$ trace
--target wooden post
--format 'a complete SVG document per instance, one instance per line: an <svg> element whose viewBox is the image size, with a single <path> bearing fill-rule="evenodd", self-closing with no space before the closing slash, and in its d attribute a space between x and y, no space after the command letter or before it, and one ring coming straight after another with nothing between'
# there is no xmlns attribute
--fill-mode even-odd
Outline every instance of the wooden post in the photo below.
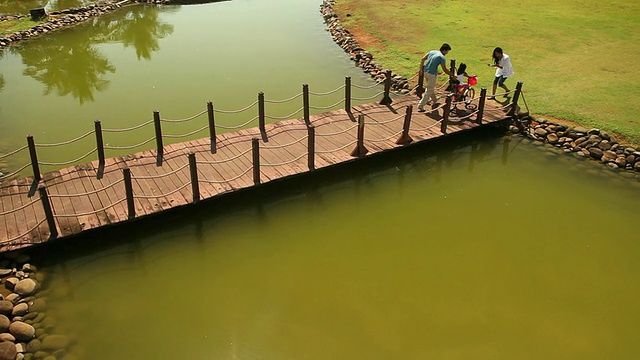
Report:
<svg viewBox="0 0 640 360"><path fill-rule="evenodd" d="M135 209L133 193L132 181L130 169L126 166L123 170L124 181L126 197L128 210L128 218L131 219L135 218Z"/></svg>
<svg viewBox="0 0 640 360"><path fill-rule="evenodd" d="M483 114L485 106L487 89L484 87L482 88L481 89L478 110L476 121L477 124L482 124Z"/></svg>
<svg viewBox="0 0 640 360"><path fill-rule="evenodd" d="M103 177L105 164L105 160L104 145L101 126L101 120L95 120L94 123L95 133L97 146L98 158L98 164L97 179L101 179Z"/></svg>
<svg viewBox="0 0 640 360"><path fill-rule="evenodd" d="M523 82L517 82L516 88L511 106L511 108L509 112L509 116L513 117L517 115L517 105L522 89Z"/></svg>
<svg viewBox="0 0 640 360"><path fill-rule="evenodd" d="M217 150L216 137L216 132L214 116L214 109L213 104L210 100L207 104L208 118L210 138L210 150L212 154L215 154Z"/></svg>
<svg viewBox="0 0 640 360"><path fill-rule="evenodd" d="M157 148L157 153L156 166L162 166L163 148L163 141L162 136L161 123L159 111L153 111L153 116L155 129L155 133Z"/></svg>
<svg viewBox="0 0 640 360"><path fill-rule="evenodd" d="M193 199L193 203L197 203L200 199L199 186L197 170L196 157L195 153L191 152L188 155L190 171L190 175Z"/></svg>
<svg viewBox="0 0 640 360"><path fill-rule="evenodd" d="M391 82L392 78L391 77L392 71L390 70L386 70L385 73L385 80L384 95L382 99L379 103L379 104L384 105L389 105L392 103L392 99L390 97Z"/></svg>
<svg viewBox="0 0 640 360"><path fill-rule="evenodd" d="M409 144L409 143L413 142L413 140L409 134L413 105L408 105L406 108L406 113L404 119L403 127L403 131L400 137L396 142L396 144L403 145Z"/></svg>
<svg viewBox="0 0 640 360"><path fill-rule="evenodd" d="M266 133L265 124L265 109L264 94L263 92L259 92L258 97L259 118L259 126L260 132L264 134Z"/></svg>
<svg viewBox="0 0 640 360"><path fill-rule="evenodd" d="M303 114L304 120L308 127L310 124L310 110L309 93L309 89L308 84L303 84Z"/></svg>
<svg viewBox="0 0 640 360"><path fill-rule="evenodd" d="M448 123L451 108L452 98L452 94L448 94L446 98L446 104L444 108L443 114L443 118L441 124L441 133L446 134L447 123Z"/></svg>
<svg viewBox="0 0 640 360"><path fill-rule="evenodd" d="M364 119L364 115L358 115L358 130L357 137L358 137L356 146L352 152L350 156L358 157L365 156L368 151L364 145L364 127L365 123Z"/></svg>
<svg viewBox="0 0 640 360"><path fill-rule="evenodd" d="M260 164L259 145L259 141L257 138L253 138L252 141L252 146L253 168L253 175L254 185L257 185L261 183L260 176Z"/></svg>
<svg viewBox="0 0 640 360"><path fill-rule="evenodd" d="M309 125L307 129L308 131L308 167L310 171L314 170L315 168L315 128L313 125Z"/></svg>
<svg viewBox="0 0 640 360"><path fill-rule="evenodd" d="M34 181L39 181L42 179L39 167L36 150L35 143L32 135L28 135L27 138L28 146L31 162L32 169L33 171ZM30 194L33 195L33 192Z"/></svg>
<svg viewBox="0 0 640 360"><path fill-rule="evenodd" d="M48 197L48 194L44 185L40 185L38 188L43 207L47 222L50 234L49 238L52 239L57 238L58 234L52 209L50 201Z"/></svg>
<svg viewBox="0 0 640 360"><path fill-rule="evenodd" d="M350 114L351 112L351 77L347 76L346 78L345 76L345 111Z"/></svg>
<svg viewBox="0 0 640 360"><path fill-rule="evenodd" d="M450 69L451 74L455 74L456 68L456 61L455 59L451 59L450 62ZM449 86L447 90L453 92L456 90L452 88L452 80L450 75L449 82Z"/></svg>
<svg viewBox="0 0 640 360"><path fill-rule="evenodd" d="M423 95L425 90L424 83L424 69L420 68L418 74L418 83L416 89L416 95L419 97L417 98L422 98L422 94ZM423 73L422 74L422 75L419 74Z"/></svg>

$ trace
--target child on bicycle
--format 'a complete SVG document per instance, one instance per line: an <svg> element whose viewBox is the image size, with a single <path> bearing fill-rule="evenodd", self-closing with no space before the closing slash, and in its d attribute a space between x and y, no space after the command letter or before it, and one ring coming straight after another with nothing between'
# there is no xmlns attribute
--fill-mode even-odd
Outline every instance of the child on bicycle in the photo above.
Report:
<svg viewBox="0 0 640 360"><path fill-rule="evenodd" d="M469 79L476 76L467 74L466 70L468 66L464 63L460 63L456 73L456 78L452 81L455 86L455 91L454 95L456 99L463 95L466 89L470 86L468 81L465 80L465 78Z"/></svg>

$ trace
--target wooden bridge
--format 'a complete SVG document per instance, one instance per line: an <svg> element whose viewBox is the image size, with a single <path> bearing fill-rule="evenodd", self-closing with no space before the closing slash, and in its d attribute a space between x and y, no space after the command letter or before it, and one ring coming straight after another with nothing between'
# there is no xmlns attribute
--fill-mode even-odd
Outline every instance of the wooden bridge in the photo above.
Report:
<svg viewBox="0 0 640 360"><path fill-rule="evenodd" d="M193 133L208 130L209 137L167 145L163 145L162 122L179 121L162 119L156 111L153 120L129 129L154 124L155 136L143 143L155 141L155 149L124 156L106 158L102 134L106 131L97 120L94 130L82 136L95 135L96 148L84 157L97 153L97 159L91 162L41 174L39 165L48 164L38 160L37 145L29 135L27 146L2 156L7 157L28 149L31 161L13 173L32 167L32 176L4 180L0 185L0 252L13 250L45 242L51 239L76 235L88 230L126 222L174 208L193 204L241 189L357 160L364 157L421 142L452 135L489 124L507 122L516 117L522 83L509 95L510 101L499 103L486 101L486 88L470 103L453 104L451 95L445 95L447 101L431 111L420 113L412 109L417 100L415 94L390 99L390 71L383 91L373 96L382 96L382 101L351 107L351 78L345 78L345 84L332 92L344 89L344 108L310 116L310 109L319 109L310 105L308 87L304 84L302 93L285 101L302 97L302 118L266 123L264 94L260 93L256 102L241 111L257 106L257 116L236 128L248 127L256 119L259 126L216 135L217 129L226 128L215 123L216 111L210 101L205 111L183 121L190 121L206 114L207 125Z"/></svg>

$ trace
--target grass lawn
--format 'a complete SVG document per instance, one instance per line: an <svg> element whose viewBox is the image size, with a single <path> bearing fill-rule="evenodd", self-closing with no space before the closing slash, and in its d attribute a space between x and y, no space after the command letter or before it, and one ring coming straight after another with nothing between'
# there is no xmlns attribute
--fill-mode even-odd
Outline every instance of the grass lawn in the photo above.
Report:
<svg viewBox="0 0 640 360"><path fill-rule="evenodd" d="M10 20L0 21L0 36L11 34L15 32L29 29L39 24L46 22L47 20L46 18L42 20L38 21L32 21L30 17L25 17L20 19L14 20Z"/></svg>
<svg viewBox="0 0 640 360"><path fill-rule="evenodd" d="M479 76L479 85L490 89L495 69L485 66L490 62L492 49L498 45L511 57L516 75L506 83L512 89L517 81L523 81L526 99L533 114L550 116L617 133L626 137L633 143L640 144L640 22L640 1L636 0L570 0L554 1L532 0L337 0L335 8L344 26L355 34L362 47L372 52L379 63L404 75L415 75L421 57L428 50L437 49L445 41L453 47L447 58L467 63L469 72Z"/></svg>

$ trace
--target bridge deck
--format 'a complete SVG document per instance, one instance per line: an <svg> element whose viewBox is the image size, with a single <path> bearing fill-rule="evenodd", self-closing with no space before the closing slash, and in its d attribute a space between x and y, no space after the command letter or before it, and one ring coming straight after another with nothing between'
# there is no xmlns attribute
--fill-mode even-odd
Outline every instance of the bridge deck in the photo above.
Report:
<svg viewBox="0 0 640 360"><path fill-rule="evenodd" d="M262 138L259 129L253 128L217 135L217 153L210 153L210 140L206 138L168 145L164 147L162 166L156 166L156 149L125 156L107 159L103 178L97 179L98 162L73 166L44 174L42 182L48 191L59 237L65 237L103 226L129 221L129 217L122 169L126 167L131 169L136 218L193 203L188 153L196 153L200 193L202 200L239 189L254 186L252 158L252 138ZM415 95L396 98L391 106L368 104L353 107L351 116L342 109L311 116L310 120L315 127L315 168L319 169L341 163L356 160L351 154L356 145L358 127L356 120L359 114L365 115L365 146L368 150L367 156L403 146L395 143L403 128L403 120L407 105L416 105ZM40 196L27 196L33 181L32 176L3 182L0 188L0 252L15 249L47 241L51 237ZM267 143L260 139L260 177L262 183L309 171L307 159L307 128L302 118L266 124ZM470 121L447 125L447 135L441 133L438 121L442 118L443 110L432 113L420 113L413 109L409 134L415 142L430 140L505 119L506 115L503 109L494 107L488 102L484 110L483 125ZM455 121L466 114L452 112L450 120Z"/></svg>

